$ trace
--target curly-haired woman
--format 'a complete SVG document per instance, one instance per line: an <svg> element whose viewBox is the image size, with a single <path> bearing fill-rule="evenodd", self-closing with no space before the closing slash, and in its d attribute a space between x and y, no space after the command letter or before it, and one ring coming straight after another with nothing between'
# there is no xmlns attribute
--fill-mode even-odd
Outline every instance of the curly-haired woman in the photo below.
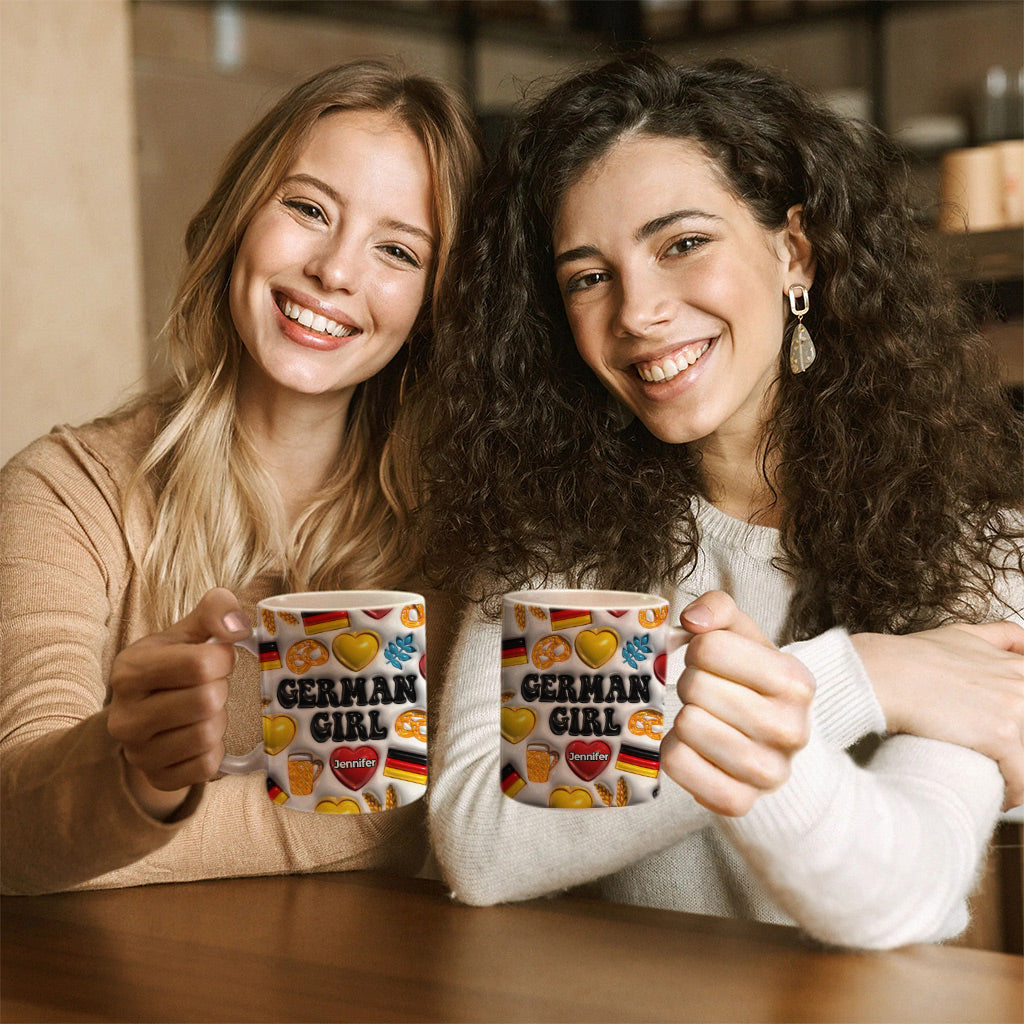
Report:
<svg viewBox="0 0 1024 1024"><path fill-rule="evenodd" d="M382 866L415 872L427 855L423 812L416 806L356 819L282 812L268 800L261 776L215 778L224 751L244 752L262 742L257 674L248 662L235 673L233 647L205 640L245 637L256 601L279 590L393 586L408 579L413 564L403 523L409 456L402 432L401 389L429 348L432 309L446 281L453 238L480 161L475 126L462 99L439 83L374 62L354 62L324 71L291 91L235 146L208 201L191 222L186 239L187 263L168 329L172 382L113 416L77 429L61 428L33 444L4 467L0 562L3 650L2 730L3 886L8 893L113 886L217 876Z"/></svg>
<svg viewBox="0 0 1024 1024"><path fill-rule="evenodd" d="M477 599L455 647L434 748L430 819L437 856L457 895L472 904L522 898L592 881L611 899L796 923L823 940L867 947L946 938L964 928L968 893L1004 796L1017 803L1024 789L1022 641L1022 578L1020 440L984 346L926 250L899 153L877 130L842 120L776 75L728 61L686 71L644 54L575 75L529 107L515 125L479 197L455 304L439 335L431 400L432 440L425 453L433 498L424 516L446 585ZM662 792L652 803L600 813L539 810L504 798L499 787L499 625L488 613L503 590L565 584L663 592L694 636L666 694ZM846 750L872 733L888 734L864 768Z"/></svg>

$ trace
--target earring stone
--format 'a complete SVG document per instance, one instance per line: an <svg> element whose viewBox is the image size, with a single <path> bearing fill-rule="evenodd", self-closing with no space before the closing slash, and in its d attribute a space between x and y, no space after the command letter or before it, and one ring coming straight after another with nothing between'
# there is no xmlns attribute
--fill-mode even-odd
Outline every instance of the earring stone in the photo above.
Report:
<svg viewBox="0 0 1024 1024"><path fill-rule="evenodd" d="M790 369L795 374L803 373L814 363L817 354L811 335L802 322L803 317L809 310L808 289L801 285L793 285L787 290L791 311L797 318L798 322L792 336L790 351Z"/></svg>

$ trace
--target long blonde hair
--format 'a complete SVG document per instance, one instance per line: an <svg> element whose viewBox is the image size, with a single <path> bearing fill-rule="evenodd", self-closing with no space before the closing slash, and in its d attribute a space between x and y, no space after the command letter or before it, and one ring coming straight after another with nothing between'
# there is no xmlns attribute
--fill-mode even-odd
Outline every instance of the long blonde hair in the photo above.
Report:
<svg viewBox="0 0 1024 1024"><path fill-rule="evenodd" d="M144 400L160 406L160 427L129 486L127 502L153 503L153 533L144 550L132 550L162 627L183 616L211 586L243 587L268 574L287 590L397 585L412 571L414 559L403 530L410 496L409 439L402 425L401 390L426 362L431 317L445 283L452 246L481 163L477 129L468 108L453 90L431 79L406 74L378 61L354 61L323 71L291 91L240 140L229 155L210 198L190 222L186 235L186 265L165 331L171 379ZM429 294L407 344L381 372L356 388L336 464L318 496L289 529L277 485L263 468L237 413L237 390L242 348L229 311L228 288L236 249L251 219L279 185L320 117L333 110L384 111L413 131L425 147L433 176L434 210L439 236Z"/></svg>

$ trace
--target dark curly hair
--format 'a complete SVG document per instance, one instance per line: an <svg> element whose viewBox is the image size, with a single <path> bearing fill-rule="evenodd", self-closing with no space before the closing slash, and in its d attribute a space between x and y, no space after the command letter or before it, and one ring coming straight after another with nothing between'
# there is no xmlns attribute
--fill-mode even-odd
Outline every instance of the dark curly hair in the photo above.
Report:
<svg viewBox="0 0 1024 1024"><path fill-rule="evenodd" d="M704 493L698 455L687 446L662 443L637 422L624 429L610 413L605 390L576 352L555 280L551 233L561 199L580 174L626 133L694 139L714 161L730 188L766 229L780 229L794 204L803 206L803 228L816 256L815 299L806 321L820 353L810 373L788 372L788 337L780 350L778 377L763 439L764 463L778 466L768 482L781 515L781 565L795 580L788 634L807 638L839 623L852 631L913 631L947 620L976 618L1010 547L1021 564L1022 432L997 379L989 346L976 332L958 290L942 273L915 214L910 175L897 147L877 129L841 118L774 73L729 60L680 69L651 54L638 54L578 73L523 110L479 192L474 218L456 256L460 280L438 326L426 404L421 408L422 462L430 498L420 512L433 580L479 601L557 574L611 588L646 589L682 579L694 566L700 541L691 496Z"/></svg>

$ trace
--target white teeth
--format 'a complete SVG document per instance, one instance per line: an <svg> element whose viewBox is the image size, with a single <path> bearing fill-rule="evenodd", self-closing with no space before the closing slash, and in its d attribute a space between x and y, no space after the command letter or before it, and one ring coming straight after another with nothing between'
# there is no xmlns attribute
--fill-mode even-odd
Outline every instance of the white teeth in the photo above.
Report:
<svg viewBox="0 0 1024 1024"><path fill-rule="evenodd" d="M685 369L694 364L710 347L711 342L707 342L700 349L677 354L675 358L671 357L666 357L646 365L636 367L637 374L646 382L660 382L672 379Z"/></svg>
<svg viewBox="0 0 1024 1024"><path fill-rule="evenodd" d="M287 317L312 330L321 333L326 333L335 337L349 337L359 332L357 328L343 326L289 300L285 299L283 302L282 311Z"/></svg>

